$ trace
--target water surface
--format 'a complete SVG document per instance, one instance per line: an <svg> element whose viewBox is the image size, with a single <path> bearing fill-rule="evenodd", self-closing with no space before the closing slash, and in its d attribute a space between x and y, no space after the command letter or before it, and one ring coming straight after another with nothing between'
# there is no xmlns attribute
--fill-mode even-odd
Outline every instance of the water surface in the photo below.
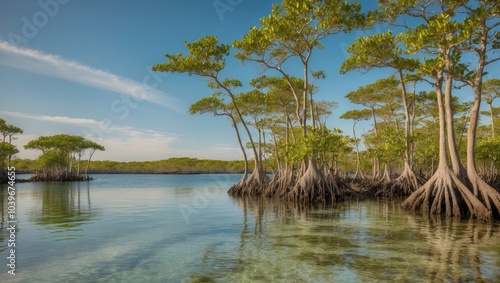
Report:
<svg viewBox="0 0 500 283"><path fill-rule="evenodd" d="M349 201L329 207L307 208L260 198L233 199L226 194L227 189L239 179L240 175L95 175L96 181L75 183L16 183L18 228L16 234L16 276L7 275L8 239L6 201L7 195L4 188L0 194L1 227L0 244L0 282L435 282L500 282L500 228L498 223L491 225L426 218L401 211L398 201Z"/></svg>

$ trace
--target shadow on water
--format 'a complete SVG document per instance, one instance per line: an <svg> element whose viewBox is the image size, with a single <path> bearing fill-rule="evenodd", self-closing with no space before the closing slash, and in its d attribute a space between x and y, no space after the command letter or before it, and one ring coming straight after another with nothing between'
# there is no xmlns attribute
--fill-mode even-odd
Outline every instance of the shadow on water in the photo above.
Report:
<svg viewBox="0 0 500 283"><path fill-rule="evenodd" d="M67 183L43 183L39 189L33 192L35 198L42 205L37 205L29 212L29 220L55 232L80 231L78 227L93 220L101 214L101 211L92 207L90 193L90 187L89 182L69 182ZM66 235L67 239L72 239L78 235L70 236Z"/></svg>
<svg viewBox="0 0 500 283"><path fill-rule="evenodd" d="M206 247L199 270L193 273L184 282L241 282L347 282L454 282L473 281L500 282L499 264L500 252L499 224L487 225L474 222L449 221L436 219L426 219L420 216L406 214L400 207L400 200L349 201L320 207L298 206L294 203L257 197L234 198L241 209L243 221L238 245L229 250L212 246Z"/></svg>

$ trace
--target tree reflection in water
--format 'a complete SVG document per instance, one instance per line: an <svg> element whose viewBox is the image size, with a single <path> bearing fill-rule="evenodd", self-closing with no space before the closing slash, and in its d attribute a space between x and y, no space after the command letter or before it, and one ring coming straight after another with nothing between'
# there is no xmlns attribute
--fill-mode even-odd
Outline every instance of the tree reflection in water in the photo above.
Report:
<svg viewBox="0 0 500 283"><path fill-rule="evenodd" d="M456 282L481 282L486 278L496 278L491 282L500 282L500 274L497 268L492 270L489 266L483 266L483 262L490 257L496 258L498 268L498 262L500 251L498 244L499 228L499 223L489 224L485 224L472 221L467 222L438 217L427 217L424 221L418 220L414 215L408 215L408 221L409 225L423 235L428 245L428 259L426 265L424 277L428 280L435 282L451 281Z"/></svg>
<svg viewBox="0 0 500 283"><path fill-rule="evenodd" d="M6 229L9 227L8 222L9 221L8 216L9 218L8 209L8 199L9 193L8 195L7 185L0 185L0 253L4 251L8 248L7 241L10 234L9 230ZM17 231L17 226L16 229Z"/></svg>
<svg viewBox="0 0 500 283"><path fill-rule="evenodd" d="M57 232L68 230L78 231L77 227L90 221L100 214L100 211L91 207L90 188L89 182L65 182L63 183L46 183L42 184L42 188L33 192L41 202L41 207L37 206L33 208L30 214L30 221L44 226Z"/></svg>
<svg viewBox="0 0 500 283"><path fill-rule="evenodd" d="M231 249L209 246L205 251L199 271L189 277L189 282L334 282L369 282L382 281L386 282L471 281L489 280L500 282L500 275L497 270L499 253L498 224L488 225L473 222L467 223L448 220L431 220L408 214L400 209L400 202L387 200L346 202L320 207L298 206L294 203L258 197L245 197L234 199L242 210L243 226L238 245Z"/></svg>

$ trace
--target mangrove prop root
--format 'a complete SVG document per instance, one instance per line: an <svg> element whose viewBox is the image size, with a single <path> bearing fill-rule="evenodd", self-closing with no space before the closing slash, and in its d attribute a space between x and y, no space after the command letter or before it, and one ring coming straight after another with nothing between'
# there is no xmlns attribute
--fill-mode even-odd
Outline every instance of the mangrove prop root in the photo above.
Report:
<svg viewBox="0 0 500 283"><path fill-rule="evenodd" d="M261 195L266 187L270 180L270 179L265 173L258 170L254 170L254 171L248 178L244 178L239 182L231 187L228 192L231 195L237 197L246 196L250 195L255 196Z"/></svg>
<svg viewBox="0 0 500 283"><path fill-rule="evenodd" d="M483 180L481 179L479 175L475 174L471 174L469 177L469 182L471 183L474 194L493 214L494 218L500 218L500 193Z"/></svg>
<svg viewBox="0 0 500 283"><path fill-rule="evenodd" d="M449 217L465 218L466 217L474 218L483 221L492 221L492 216L491 211L477 198L473 194L467 187L452 171L449 167L445 166L439 168L431 178L422 186L411 194L402 204L403 208L409 210L421 210L424 214L437 215L445 215Z"/></svg>

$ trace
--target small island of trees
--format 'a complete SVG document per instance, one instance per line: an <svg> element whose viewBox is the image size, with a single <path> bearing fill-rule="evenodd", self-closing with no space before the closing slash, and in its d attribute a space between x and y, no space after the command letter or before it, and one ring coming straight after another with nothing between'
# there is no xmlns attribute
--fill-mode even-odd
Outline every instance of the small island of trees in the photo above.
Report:
<svg viewBox="0 0 500 283"><path fill-rule="evenodd" d="M42 136L27 143L24 147L26 149L41 151L41 155L34 162L29 162L32 176L28 181L78 181L91 180L92 178L87 174L91 163L91 158L97 150L104 151L104 147L93 141L87 140L80 136L62 134L50 136ZM4 137L0 143L0 158L1 162L0 179L0 183L5 183L7 180L7 169L10 167L20 163L20 160L11 158L19 151L16 146L11 143L17 134L22 134L23 130L15 126L6 124L4 119L0 117L0 133ZM86 161L84 169L82 166L82 157L86 157Z"/></svg>
<svg viewBox="0 0 500 283"><path fill-rule="evenodd" d="M104 147L92 141L84 139L83 137L64 134L49 136L42 136L29 142L24 147L25 149L38 150L42 153L38 158L38 165L40 169L35 172L30 181L78 181L91 179L87 173L90 165L90 161L96 150L105 151ZM86 155L88 160L84 169L81 169L82 157Z"/></svg>

